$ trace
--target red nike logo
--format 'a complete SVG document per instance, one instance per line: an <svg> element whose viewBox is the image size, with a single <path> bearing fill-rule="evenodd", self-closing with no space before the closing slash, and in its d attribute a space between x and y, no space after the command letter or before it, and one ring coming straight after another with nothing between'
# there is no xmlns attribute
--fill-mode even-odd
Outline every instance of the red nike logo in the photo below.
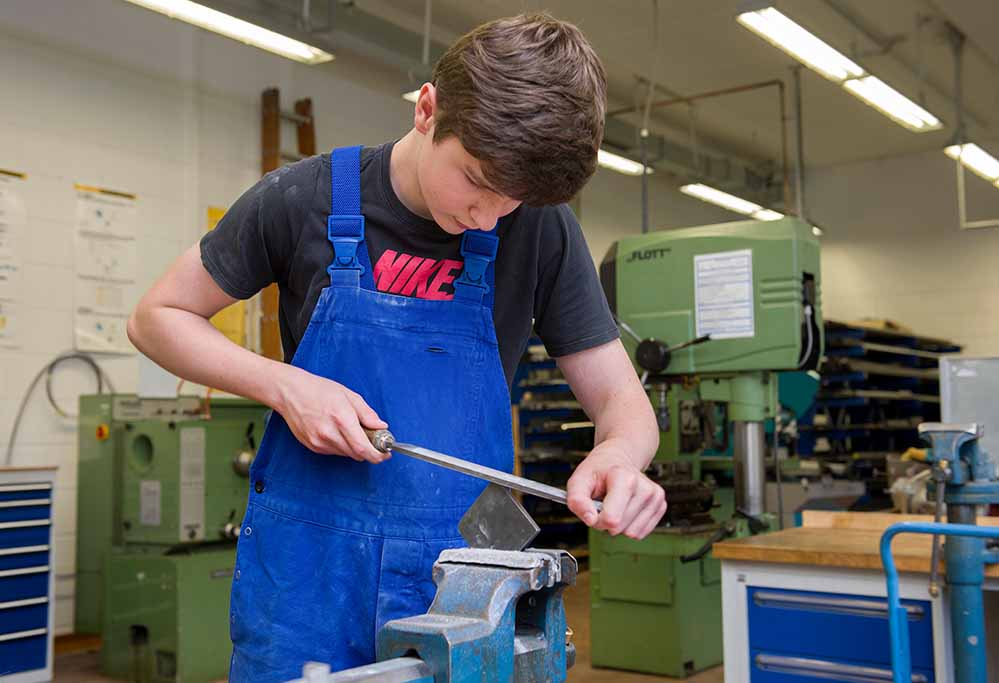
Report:
<svg viewBox="0 0 999 683"><path fill-rule="evenodd" d="M373 270L376 287L378 291L431 300L453 300L453 282L460 274L463 268L463 261L451 259L440 259L426 258L404 253L399 253L394 250L386 250L380 257Z"/></svg>

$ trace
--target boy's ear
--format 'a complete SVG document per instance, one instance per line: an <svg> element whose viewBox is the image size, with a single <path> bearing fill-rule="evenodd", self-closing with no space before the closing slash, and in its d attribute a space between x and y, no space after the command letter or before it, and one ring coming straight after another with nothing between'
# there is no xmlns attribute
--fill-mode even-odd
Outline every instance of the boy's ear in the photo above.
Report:
<svg viewBox="0 0 999 683"><path fill-rule="evenodd" d="M431 132L435 121L436 107L436 90L434 85L428 82L421 86L414 113L414 126L420 133L425 135Z"/></svg>

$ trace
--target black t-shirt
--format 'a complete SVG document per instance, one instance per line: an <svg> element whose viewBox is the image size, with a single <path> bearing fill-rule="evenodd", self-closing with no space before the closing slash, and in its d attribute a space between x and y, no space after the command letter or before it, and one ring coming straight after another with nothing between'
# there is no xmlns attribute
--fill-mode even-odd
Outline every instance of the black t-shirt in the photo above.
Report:
<svg viewBox="0 0 999 683"><path fill-rule="evenodd" d="M285 360L291 360L304 334L322 289L330 284L327 269L334 256L327 234L327 217L330 212L330 156L324 153L273 171L242 195L201 243L202 264L228 295L245 300L274 281L280 286L279 321ZM551 355L558 358L617 339L618 331L610 313L579 224L567 205L536 208L522 206L499 221L493 316L502 363L509 384L534 327ZM415 215L401 203L390 184L389 163L393 142L361 150L361 189L366 241L377 289L405 296L451 300L454 291L451 283L461 273L460 236L449 235L433 222Z"/></svg>

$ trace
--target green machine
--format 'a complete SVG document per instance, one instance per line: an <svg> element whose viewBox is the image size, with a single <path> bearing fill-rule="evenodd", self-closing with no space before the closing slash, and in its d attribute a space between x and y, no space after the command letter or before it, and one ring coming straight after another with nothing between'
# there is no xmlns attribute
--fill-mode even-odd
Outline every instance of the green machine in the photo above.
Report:
<svg viewBox="0 0 999 683"><path fill-rule="evenodd" d="M819 246L810 226L792 217L770 222L748 221L657 232L626 238L613 245L600 266L601 281L627 348L653 404L660 430L660 446L648 474L665 488L670 508L661 526L642 542L590 531L591 593L592 665L684 677L722 662L720 564L708 554L714 541L766 531L775 519L765 511L765 421L777 413L777 371L815 369L822 355Z"/></svg>
<svg viewBox="0 0 999 683"><path fill-rule="evenodd" d="M101 667L104 674L134 681L199 683L226 678L230 652L228 606L236 543L247 500L249 467L265 425L266 407L244 399L183 397L164 399L105 394L80 397L77 573L75 631L102 636Z"/></svg>

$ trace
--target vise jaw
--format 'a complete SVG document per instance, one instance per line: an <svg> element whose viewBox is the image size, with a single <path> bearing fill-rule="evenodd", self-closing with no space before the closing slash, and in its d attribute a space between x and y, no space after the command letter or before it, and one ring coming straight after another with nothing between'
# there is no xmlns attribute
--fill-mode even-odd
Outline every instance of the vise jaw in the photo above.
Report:
<svg viewBox="0 0 999 683"><path fill-rule="evenodd" d="M434 565L433 577L438 589L428 613L387 622L379 632L376 645L377 663L330 674L329 665L312 662L306 664L303 678L290 683L562 683L575 658L575 647L570 643L561 592L576 581L577 565L575 558L565 551L531 549L524 551L467 548L443 551Z"/></svg>
<svg viewBox="0 0 999 683"><path fill-rule="evenodd" d="M416 656L429 665L435 683L558 683L565 680L567 670L574 662L574 647L568 643L562 591L576 581L577 563L569 553L559 550L508 551L485 549L455 549L442 552L434 566L437 595L426 614L388 622L377 636L377 658L381 661L395 657Z"/></svg>

